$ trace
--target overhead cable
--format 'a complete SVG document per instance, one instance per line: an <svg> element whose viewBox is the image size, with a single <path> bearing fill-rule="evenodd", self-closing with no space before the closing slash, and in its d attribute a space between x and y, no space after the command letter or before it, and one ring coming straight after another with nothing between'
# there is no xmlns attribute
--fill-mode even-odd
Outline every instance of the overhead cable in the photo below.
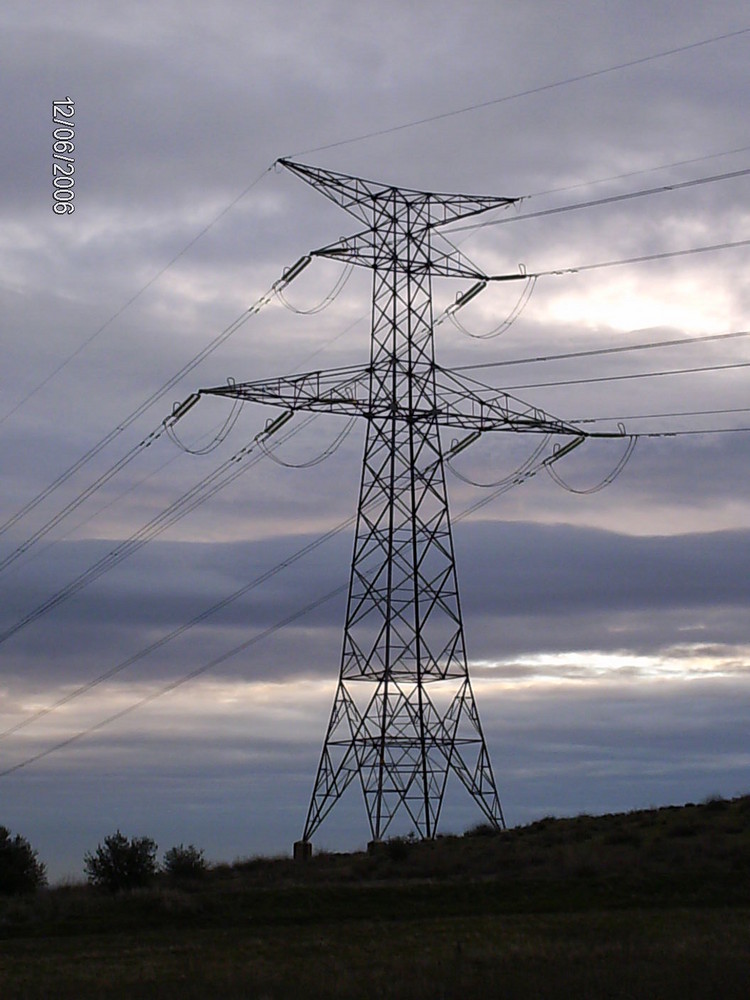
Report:
<svg viewBox="0 0 750 1000"><path fill-rule="evenodd" d="M230 594L181 625L139 651L71 691L49 705L32 713L9 728L0 733L0 740L3 740L68 703L87 693L169 643L187 631L212 617L318 548L354 523L356 516L352 515Z"/></svg>
<svg viewBox="0 0 750 1000"><path fill-rule="evenodd" d="M658 419L712 415L727 415L750 412L750 407L739 407L735 408L728 408L682 411L677 411L657 413L591 417L571 420L575 425L612 421Z"/></svg>
<svg viewBox="0 0 750 1000"><path fill-rule="evenodd" d="M522 196L523 202L531 199L557 193L562 193L576 189L628 178L701 162L750 150L750 146L743 146L681 160L674 161L614 175L592 179L567 185L535 192Z"/></svg>
<svg viewBox="0 0 750 1000"><path fill-rule="evenodd" d="M695 428L648 432L638 432L635 436L639 438L655 438L689 436L704 436L717 434L736 433L745 433L750 431L750 427L743 427L713 428Z"/></svg>
<svg viewBox="0 0 750 1000"><path fill-rule="evenodd" d="M0 633L0 644L60 604L137 551L148 542L219 492L263 458L265 453L260 452L245 463L245 459L256 451L259 440L276 432L292 414L286 413L268 423L266 428L213 472L202 480L126 540L121 543L43 603ZM300 431L316 418L317 414L311 414L277 440L281 443Z"/></svg>
<svg viewBox="0 0 750 1000"><path fill-rule="evenodd" d="M739 170L681 182L620 194L532 212L513 215L507 215L500 218L457 227L448 231L449 236L456 233L536 218L540 218L582 209L612 204L651 195L669 192L746 176L750 174L750 167Z"/></svg>
<svg viewBox="0 0 750 1000"><path fill-rule="evenodd" d="M540 443L521 465L513 472L499 480L490 483L475 481L457 470L453 462L453 458L458 451L462 449L463 442L460 442L444 456L445 463L453 474L460 480L469 485L484 489L495 489L505 485L511 481L515 483L528 469L534 465L541 454L546 448L551 435L547 433L542 439ZM475 433L479 436L479 432Z"/></svg>
<svg viewBox="0 0 750 1000"><path fill-rule="evenodd" d="M660 341L652 341L631 345L615 346L555 354L537 356L459 366L452 370L456 371L462 371L519 365L606 355L679 346L688 346L697 344L745 337L750 336L750 331L738 331L721 334L705 335Z"/></svg>
<svg viewBox="0 0 750 1000"><path fill-rule="evenodd" d="M519 280L525 280L530 277L560 276L598 269L659 260L734 248L744 247L750 245L750 239L736 241L730 241L709 245L673 251L669 251L627 258L589 264L531 272L522 271L496 275L485 276L483 281L503 283Z"/></svg>
<svg viewBox="0 0 750 1000"><path fill-rule="evenodd" d="M257 300L157 390L148 397L111 431L66 470L55 478L49 485L2 524L0 524L0 536L34 509L55 490L67 481L101 451L112 442L129 426L176 385L184 377L231 337L240 327L272 300L278 287L288 284L296 276L295 269L298 265L293 265Z"/></svg>
<svg viewBox="0 0 750 1000"><path fill-rule="evenodd" d="M179 404L175 404L172 414L163 420L160 424L84 490L62 508L22 543L0 561L0 572L2 572L28 551L68 516L128 465L141 453L152 446L165 433L182 448L173 426L199 401L200 395L194 392ZM237 418L242 404L238 406L236 401L224 426L213 441L205 448L194 450L193 454L205 454L213 450L226 437Z"/></svg>
<svg viewBox="0 0 750 1000"><path fill-rule="evenodd" d="M0 573L32 548L37 542L51 531L63 520L130 463L139 454L153 445L161 436L164 431L164 424L160 424L131 449L117 462L101 475L74 499L67 504L5 557L0 560Z"/></svg>
<svg viewBox="0 0 750 1000"><path fill-rule="evenodd" d="M726 364L656 371L650 372L580 378L575 379L555 380L543 382L519 384L505 387L504 391L511 391L534 388L560 387L565 386L632 380L659 377L742 369L750 367L750 362L737 362Z"/></svg>
<svg viewBox="0 0 750 1000"><path fill-rule="evenodd" d="M63 370L95 340L171 267L236 205L241 200L258 184L263 177L273 169L273 163L267 167L234 198L205 226L193 237L113 314L59 365L0 418L0 425L18 410Z"/></svg>
<svg viewBox="0 0 750 1000"><path fill-rule="evenodd" d="M334 439L323 451L313 458L299 463L293 463L282 459L270 451L264 442L260 442L259 446L270 460L276 464L285 468L294 469L307 469L318 465L333 455L348 436L357 420L356 414L347 421L347 423Z"/></svg>
<svg viewBox="0 0 750 1000"><path fill-rule="evenodd" d="M202 456L210 453L217 449L226 439L236 424L244 404L243 399L235 398L232 403L228 416L214 436L210 439L208 443L200 447L188 447L178 435L174 426L178 417L179 409L172 414L172 418L166 425L166 432L171 441L184 452L194 456ZM194 393L196 403L200 397L198 393ZM233 384L235 380L229 379L229 384Z"/></svg>
<svg viewBox="0 0 750 1000"><path fill-rule="evenodd" d="M113 723L217 667L273 634L290 625L348 589L345 583L256 634L219 656L159 688L133 703L89 727L23 760L0 771L0 778L8 776L61 750ZM569 450L570 445L504 483L502 486L467 507L453 519L454 523L461 521L510 489L527 481L548 465L556 461ZM326 534L317 544L328 538L356 519L352 517ZM1 739L26 724L25 720L21 725L0 735ZM109 676L124 669L123 665L114 669ZM102 674L101 680L109 679ZM48 711L52 711L55 706L51 706ZM98 678L91 686L99 682ZM299 558L302 551L295 558Z"/></svg>
<svg viewBox="0 0 750 1000"><path fill-rule="evenodd" d="M344 584L311 602L292 614L255 634L240 644L209 662L174 680L91 726L15 764L0 771L0 778L5 777L23 768L67 747L136 711L160 697L175 690L244 651L261 642L271 635L290 625L345 591L348 585Z"/></svg>
<svg viewBox="0 0 750 1000"><path fill-rule="evenodd" d="M750 27L747 27L624 62L573 76L460 108L455 110L432 115L393 126L372 131L341 140L298 151L286 158L292 158L330 149L405 130L541 93L579 82L585 81L675 55L746 34L750 32Z"/></svg>

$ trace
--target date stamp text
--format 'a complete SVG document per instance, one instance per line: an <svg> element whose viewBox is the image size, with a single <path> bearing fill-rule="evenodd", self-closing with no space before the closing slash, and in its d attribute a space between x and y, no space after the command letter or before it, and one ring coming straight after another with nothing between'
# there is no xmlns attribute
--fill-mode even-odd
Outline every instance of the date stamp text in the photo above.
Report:
<svg viewBox="0 0 750 1000"><path fill-rule="evenodd" d="M75 103L69 96L64 99L52 102L53 140L52 182L53 186L53 212L58 215L71 214L75 211L74 201L75 167L74 151L75 125Z"/></svg>

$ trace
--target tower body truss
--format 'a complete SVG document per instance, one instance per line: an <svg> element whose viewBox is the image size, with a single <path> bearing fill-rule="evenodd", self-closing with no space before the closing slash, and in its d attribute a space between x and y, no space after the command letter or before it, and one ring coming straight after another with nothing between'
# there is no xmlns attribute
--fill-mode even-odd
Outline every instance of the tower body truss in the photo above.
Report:
<svg viewBox="0 0 750 1000"><path fill-rule="evenodd" d="M441 446L434 351L431 274L476 276L480 273L452 248L433 247L434 226L509 201L443 196L403 190L298 167L296 172L365 222L367 230L317 253L370 266L373 278L367 429L338 685L302 839L309 840L349 784L355 780L361 785L373 840L382 840L398 811L405 810L419 835L428 839L436 834L448 773L456 772L493 826L503 826L502 812L469 678Z"/></svg>
<svg viewBox="0 0 750 1000"><path fill-rule="evenodd" d="M355 414L366 419L366 435L338 685L318 767L303 835L307 842L352 782L361 786L373 841L383 839L397 815L406 813L419 837L436 835L448 776L455 774L493 827L503 828L504 818L469 676L440 435L443 424L472 430L529 430L578 435L578 431L503 393L483 393L435 365L431 282L433 276L484 277L438 230L453 220L511 204L513 199L439 194L396 188L287 161L281 163L365 224L364 230L314 253L371 268L373 282L370 360L367 366L204 390L289 408Z"/></svg>
<svg viewBox="0 0 750 1000"><path fill-rule="evenodd" d="M493 826L502 826L503 817L469 679L439 430L431 290L431 206L428 198L407 197L393 189L373 200L367 259L373 271L372 320L368 418L339 682L303 836L309 839L352 779L361 783L373 839L380 841L402 807L422 838L435 835L449 771L456 771Z"/></svg>

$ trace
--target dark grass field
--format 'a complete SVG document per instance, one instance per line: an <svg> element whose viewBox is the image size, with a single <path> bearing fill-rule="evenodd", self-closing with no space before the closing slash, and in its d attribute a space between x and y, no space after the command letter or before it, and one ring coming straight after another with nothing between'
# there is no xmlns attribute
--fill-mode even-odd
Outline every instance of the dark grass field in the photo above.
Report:
<svg viewBox="0 0 750 1000"><path fill-rule="evenodd" d="M548 819L495 836L480 831L426 843L390 840L372 854L322 855L303 865L284 859L257 859L216 866L199 881L179 884L162 879L152 887L111 897L82 886L45 890L32 897L0 900L0 998L125 998L400 998L744 998L750 997L750 797L612 816Z"/></svg>

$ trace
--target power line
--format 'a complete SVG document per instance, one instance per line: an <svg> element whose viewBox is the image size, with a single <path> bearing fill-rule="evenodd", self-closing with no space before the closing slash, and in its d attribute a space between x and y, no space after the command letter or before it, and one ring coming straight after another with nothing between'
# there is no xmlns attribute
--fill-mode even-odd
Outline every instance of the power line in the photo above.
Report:
<svg viewBox="0 0 750 1000"><path fill-rule="evenodd" d="M50 598L0 633L1 644L120 563L182 518L212 497L265 457L262 451L243 465L244 459L253 453L260 439L272 433L272 428L261 432L248 444L228 459L212 473L207 476L126 540L118 545ZM304 419L292 430L282 434L278 441L279 445L296 434L314 420L317 415L313 414Z"/></svg>
<svg viewBox="0 0 750 1000"><path fill-rule="evenodd" d="M67 481L116 438L178 383L183 377L194 369L232 336L239 328L273 299L278 285L294 279L286 277L297 265L290 268L257 300L160 387L143 401L111 431L102 438L66 470L59 475L43 490L28 502L13 515L0 525L0 536L34 509L53 492Z"/></svg>
<svg viewBox="0 0 750 1000"><path fill-rule="evenodd" d="M94 733L164 695L171 692L211 670L291 624L347 590L347 585L341 585L215 658L89 727L1 771L0 779L51 755ZM352 516L251 583L193 620L174 633L183 631L212 614L221 607L225 607L235 599L298 559L354 522L356 518ZM0 735L0 740L6 737L108 679L158 646L170 641L174 634L169 635L138 654L61 699L53 705L33 715ZM453 519L455 523L463 520L515 486L520 485L538 473L546 465L542 463L532 468L523 467L512 479L506 480L489 494L480 498L462 511Z"/></svg>
<svg viewBox="0 0 750 1000"><path fill-rule="evenodd" d="M522 214L506 216L448 230L448 235L461 232L554 215L582 209L612 204L647 196L665 193L743 177L750 174L750 167L710 176L614 195Z"/></svg>
<svg viewBox="0 0 750 1000"><path fill-rule="evenodd" d="M6 556L0 560L0 572L4 571L58 525L64 519L107 483L111 479L131 463L140 453L153 445L165 431L165 425L161 423L138 443L129 450L125 455L59 511L49 520Z"/></svg>
<svg viewBox="0 0 750 1000"><path fill-rule="evenodd" d="M47 385L92 343L118 318L136 301L169 269L240 201L254 188L265 175L273 169L273 163L249 184L179 251L142 286L114 313L47 376L0 418L0 426Z"/></svg>
<svg viewBox="0 0 750 1000"><path fill-rule="evenodd" d="M63 540L70 537L82 527L89 523L105 511L116 505L126 496L139 488L161 472L179 458L179 454L175 452L170 458L163 462L156 468L149 472L138 480L132 483L119 493L98 507L94 512L87 515L75 525L61 538L52 541L35 552L33 556L27 561L31 561L40 557ZM208 437L213 432L209 431L202 437Z"/></svg>
<svg viewBox="0 0 750 1000"><path fill-rule="evenodd" d="M618 174L584 181L536 192L522 196L522 200L527 200L552 194L562 193L580 188L589 187L594 185L656 172L678 166L690 165L750 150L750 146L743 146L689 158Z"/></svg>
<svg viewBox="0 0 750 1000"><path fill-rule="evenodd" d="M563 268L559 268L542 271L490 277L489 280L498 280L502 281L535 278L546 276L557 276L618 266L660 260L735 248L744 247L750 245L750 239L736 241L729 241L716 244L673 251L669 251L627 258Z"/></svg>
<svg viewBox="0 0 750 1000"><path fill-rule="evenodd" d="M346 519L274 566L192 618L188 621L109 669L71 691L50 705L34 712L8 729L0 732L0 741L10 736L117 675L129 667L142 660L197 625L202 623L315 550L354 523L355 517L351 516Z"/></svg>
<svg viewBox="0 0 750 1000"><path fill-rule="evenodd" d="M65 748L114 722L119 720L160 697L175 690L183 685L216 667L308 614L347 589L346 585L341 585L278 622L264 629L237 646L187 674L154 691L135 702L89 727L18 763L0 771L0 778L5 777L60 750Z"/></svg>
<svg viewBox="0 0 750 1000"><path fill-rule="evenodd" d="M635 59L528 89L451 111L424 117L394 126L365 133L346 139L333 142L299 151L286 157L292 159L301 156L359 142L368 139L390 134L508 102L598 77L705 46L730 39L750 32L748 27Z"/></svg>
<svg viewBox="0 0 750 1000"><path fill-rule="evenodd" d="M40 558L47 552L66 540L70 539L75 533L118 503L126 496L138 489L173 463L181 456L176 451L172 456L160 465L132 483L119 493L99 506L96 510L88 514L71 527L65 534L60 537L50 541L37 550L26 560L26 564ZM21 568L16 566L16 570Z"/></svg>
<svg viewBox="0 0 750 1000"><path fill-rule="evenodd" d="M742 369L750 367L750 362L739 362L728 364L666 370L650 372L603 376L532 383L527 383L504 387L504 391L514 391L524 389L554 387L632 380L646 378L722 371L729 370Z"/></svg>
<svg viewBox="0 0 750 1000"><path fill-rule="evenodd" d="M744 427L714 428L702 428L680 429L667 431L649 432L640 432L632 435L637 438L657 438L687 436L700 436L717 434L738 433L745 433L750 431L750 427Z"/></svg>
<svg viewBox="0 0 750 1000"><path fill-rule="evenodd" d="M716 415L729 415L750 412L750 407L739 407L735 408L729 408L711 409L641 414L633 414L614 416L606 416L571 419L571 423L578 425L610 421L658 419Z"/></svg>
<svg viewBox="0 0 750 1000"><path fill-rule="evenodd" d="M546 355L542 355L523 358L458 366L452 370L457 371L463 371L497 367L501 367L598 356L678 346L684 346L738 338L750 336L750 331L738 331L724 334L706 335L695 337L661 341L654 341L631 345L619 346Z"/></svg>

